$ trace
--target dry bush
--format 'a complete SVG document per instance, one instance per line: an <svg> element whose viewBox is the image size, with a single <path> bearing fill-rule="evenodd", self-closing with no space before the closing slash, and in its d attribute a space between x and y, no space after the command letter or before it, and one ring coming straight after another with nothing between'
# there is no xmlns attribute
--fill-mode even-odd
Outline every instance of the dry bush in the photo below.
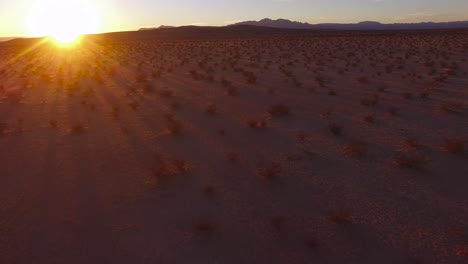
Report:
<svg viewBox="0 0 468 264"><path fill-rule="evenodd" d="M281 164L274 162L268 165L259 167L257 170L257 175L266 180L273 180L277 178L280 174L282 170L282 168Z"/></svg>
<svg viewBox="0 0 468 264"><path fill-rule="evenodd" d="M164 157L162 155L156 154L154 160L152 170L153 175L153 179L158 183L163 182L171 178L184 173L188 172L189 168L188 162L184 160L180 159L172 159Z"/></svg>
<svg viewBox="0 0 468 264"><path fill-rule="evenodd" d="M49 124L52 128L57 128L58 124L56 120L51 120L50 119Z"/></svg>
<svg viewBox="0 0 468 264"><path fill-rule="evenodd" d="M176 111L180 110L181 106L181 104L177 102L171 102L170 104L171 110L172 108L175 112Z"/></svg>
<svg viewBox="0 0 468 264"><path fill-rule="evenodd" d="M369 83L369 80L367 76L361 76L356 79L356 80L358 83L365 84Z"/></svg>
<svg viewBox="0 0 468 264"><path fill-rule="evenodd" d="M395 154L393 161L395 165L401 168L416 169L423 169L426 163L427 163L427 159L423 154L419 153L404 153L400 152Z"/></svg>
<svg viewBox="0 0 468 264"><path fill-rule="evenodd" d="M216 228L216 224L213 222L209 220L205 219L197 219L199 220L195 220L192 225L193 230L200 234L204 236L210 237L211 236L215 233Z"/></svg>
<svg viewBox="0 0 468 264"><path fill-rule="evenodd" d="M278 105L273 105L268 108L268 112L271 116L275 116L279 117L281 116L285 116L289 114L290 114L290 109L287 105L281 104L276 104Z"/></svg>
<svg viewBox="0 0 468 264"><path fill-rule="evenodd" d="M239 159L239 155L237 153L233 152L230 152L226 154L226 159L230 161L237 161Z"/></svg>
<svg viewBox="0 0 468 264"><path fill-rule="evenodd" d="M419 95L420 98L423 99L428 99L429 97L429 93L427 92L421 92Z"/></svg>
<svg viewBox="0 0 468 264"><path fill-rule="evenodd" d="M182 122L178 120L170 119L168 119L166 125L166 127L169 133L174 135L181 134L181 133L184 128L184 126Z"/></svg>
<svg viewBox="0 0 468 264"><path fill-rule="evenodd" d="M212 197L216 194L216 189L214 185L210 184L208 184L203 190L203 191L207 196Z"/></svg>
<svg viewBox="0 0 468 264"><path fill-rule="evenodd" d="M82 134L86 132L86 127L85 125L81 123L78 123L74 125L71 128L71 132L74 134Z"/></svg>
<svg viewBox="0 0 468 264"><path fill-rule="evenodd" d="M275 232L281 232L283 230L287 220L286 217L282 216L275 216L277 217L273 217L270 222Z"/></svg>
<svg viewBox="0 0 468 264"><path fill-rule="evenodd" d="M262 129L267 127L267 123L265 121L261 121L252 120L248 121L247 120L247 125L252 128L257 129Z"/></svg>
<svg viewBox="0 0 468 264"><path fill-rule="evenodd" d="M328 128L331 133L336 136L339 136L343 134L343 126L339 125L335 123L330 123L332 124L329 124Z"/></svg>
<svg viewBox="0 0 468 264"><path fill-rule="evenodd" d="M122 134L123 133L126 135L130 134L129 133L129 129L125 127L121 127Z"/></svg>
<svg viewBox="0 0 468 264"><path fill-rule="evenodd" d="M141 82L145 82L147 77L146 76L144 73L140 73L136 75L135 78L136 82L143 83Z"/></svg>
<svg viewBox="0 0 468 264"><path fill-rule="evenodd" d="M230 86L231 87L228 87L226 91L227 91L227 95L232 96L236 96L240 93L238 93L238 89L234 87Z"/></svg>
<svg viewBox="0 0 468 264"><path fill-rule="evenodd" d="M329 220L334 223L340 225L347 225L352 223L352 214L351 210L347 209L345 210L339 210L334 212L330 215Z"/></svg>
<svg viewBox="0 0 468 264"><path fill-rule="evenodd" d="M413 99L413 94L409 92L405 92L401 93L402 98L409 100L409 99Z"/></svg>
<svg viewBox="0 0 468 264"><path fill-rule="evenodd" d="M311 249L316 249L319 245L319 244L316 239L316 238L310 235L308 235L304 238L304 242L307 247Z"/></svg>
<svg viewBox="0 0 468 264"><path fill-rule="evenodd" d="M149 93L153 92L154 89L152 84L148 83L143 86L143 90L145 93Z"/></svg>
<svg viewBox="0 0 468 264"><path fill-rule="evenodd" d="M349 157L360 158L364 156L367 152L367 147L365 144L361 143L350 143L346 145L345 145L343 149L343 153L344 155Z"/></svg>
<svg viewBox="0 0 468 264"><path fill-rule="evenodd" d="M377 105L379 100L379 97L376 95L372 96L374 97L369 98L365 98L361 99L360 104L361 102L361 105L369 107L373 107Z"/></svg>
<svg viewBox="0 0 468 264"><path fill-rule="evenodd" d="M371 124L375 123L375 117L372 115L367 115L365 116L364 116L363 120L368 123L372 123Z"/></svg>
<svg viewBox="0 0 468 264"><path fill-rule="evenodd" d="M417 139L415 138L408 138L403 141L405 142L403 142L406 147L411 148L415 148L419 147L420 144L419 143Z"/></svg>
<svg viewBox="0 0 468 264"><path fill-rule="evenodd" d="M233 84L229 81L223 78L222 78L221 82L222 86L227 87L231 87L232 85Z"/></svg>
<svg viewBox="0 0 468 264"><path fill-rule="evenodd" d="M158 93L160 96L165 98L172 97L174 93L174 91L167 89L162 90L158 91Z"/></svg>
<svg viewBox="0 0 468 264"><path fill-rule="evenodd" d="M444 112L447 113L456 114L460 114L463 112L464 106L462 103L454 102L447 102L449 103L444 103L440 105L440 109Z"/></svg>
<svg viewBox="0 0 468 264"><path fill-rule="evenodd" d="M390 115L394 116L398 116L400 113L400 109L396 107L389 107L391 108L387 108L389 109L387 110Z"/></svg>
<svg viewBox="0 0 468 264"><path fill-rule="evenodd" d="M217 114L217 109L216 105L212 104L209 104L205 109L205 113L207 113L207 114L212 116Z"/></svg>
<svg viewBox="0 0 468 264"><path fill-rule="evenodd" d="M135 101L131 102L128 104L130 108L134 110L135 111L138 109L139 105L139 103Z"/></svg>
<svg viewBox="0 0 468 264"><path fill-rule="evenodd" d="M447 138L443 147L444 150L451 154L458 155L460 155L464 153L464 147L465 141L461 139L457 138L449 138L448 140Z"/></svg>
<svg viewBox="0 0 468 264"><path fill-rule="evenodd" d="M5 123L0 123L0 136L4 135L6 133L7 129L7 124Z"/></svg>
<svg viewBox="0 0 468 264"><path fill-rule="evenodd" d="M330 117L333 113L333 109L328 109L326 110L321 112L320 115L321 117L326 119Z"/></svg>

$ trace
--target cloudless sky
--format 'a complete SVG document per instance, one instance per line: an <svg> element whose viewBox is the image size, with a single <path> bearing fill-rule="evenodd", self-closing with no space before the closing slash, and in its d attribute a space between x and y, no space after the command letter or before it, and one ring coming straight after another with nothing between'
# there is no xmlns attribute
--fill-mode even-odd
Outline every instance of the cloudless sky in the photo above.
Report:
<svg viewBox="0 0 468 264"><path fill-rule="evenodd" d="M211 25L218 26L246 20L258 20L266 17L275 19L282 18L311 23L336 22L355 22L371 20L387 23L403 22L442 21L449 21L468 20L468 0L199 0L195 1L191 0L86 0L98 10L99 22L98 32L133 30L142 27L153 27L161 25ZM40 4L42 0L0 0L0 36L27 36L31 34L28 23L31 7L36 4Z"/></svg>

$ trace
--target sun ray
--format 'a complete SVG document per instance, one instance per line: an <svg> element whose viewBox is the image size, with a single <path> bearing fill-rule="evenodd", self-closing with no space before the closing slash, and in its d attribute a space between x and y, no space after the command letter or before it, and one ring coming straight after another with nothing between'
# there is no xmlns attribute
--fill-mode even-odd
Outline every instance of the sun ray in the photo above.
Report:
<svg viewBox="0 0 468 264"><path fill-rule="evenodd" d="M36 36L50 36L60 43L65 44L74 42L82 34L96 33L97 27L97 13L95 8L90 4L85 1L72 0L70 1L48 0L37 1L35 6L32 8L30 18L30 32Z"/></svg>

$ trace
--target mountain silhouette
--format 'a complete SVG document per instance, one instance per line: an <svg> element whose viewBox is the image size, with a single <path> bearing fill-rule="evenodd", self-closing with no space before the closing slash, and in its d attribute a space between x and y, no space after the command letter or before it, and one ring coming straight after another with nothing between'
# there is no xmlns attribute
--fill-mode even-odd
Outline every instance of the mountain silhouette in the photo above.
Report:
<svg viewBox="0 0 468 264"><path fill-rule="evenodd" d="M259 21L249 21L239 22L228 26L234 26L245 25L277 28L300 29L310 29L333 30L412 30L435 29L447 29L468 28L468 21L442 22L432 22L410 23L401 23L385 24L374 21L365 21L357 23L330 23L312 24L282 19L273 20L268 18L266 18Z"/></svg>

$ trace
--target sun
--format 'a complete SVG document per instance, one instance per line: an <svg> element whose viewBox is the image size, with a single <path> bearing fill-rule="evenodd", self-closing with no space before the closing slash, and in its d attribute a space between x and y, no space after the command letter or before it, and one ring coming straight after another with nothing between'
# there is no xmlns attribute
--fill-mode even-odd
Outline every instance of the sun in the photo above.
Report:
<svg viewBox="0 0 468 264"><path fill-rule="evenodd" d="M70 0L66 1L60 0L44 0L40 1L37 1L35 6L32 9L30 17L30 30L33 35L38 36L49 36L61 43L71 43L77 39L80 35L85 34L96 33L97 29L97 14L96 10L92 5L85 1L79 0Z"/></svg>

